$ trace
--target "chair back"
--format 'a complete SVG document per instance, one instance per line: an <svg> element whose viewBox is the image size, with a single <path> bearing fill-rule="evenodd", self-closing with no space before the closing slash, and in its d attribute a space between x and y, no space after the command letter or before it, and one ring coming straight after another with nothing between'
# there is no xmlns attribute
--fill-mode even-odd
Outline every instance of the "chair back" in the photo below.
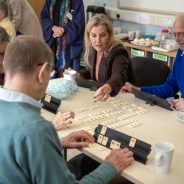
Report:
<svg viewBox="0 0 184 184"><path fill-rule="evenodd" d="M148 86L159 85L163 84L166 80L170 72L170 69L166 63L162 61L151 58L141 57L134 57L132 58L131 59L132 63L132 67L134 74L135 79L137 86Z"/></svg>

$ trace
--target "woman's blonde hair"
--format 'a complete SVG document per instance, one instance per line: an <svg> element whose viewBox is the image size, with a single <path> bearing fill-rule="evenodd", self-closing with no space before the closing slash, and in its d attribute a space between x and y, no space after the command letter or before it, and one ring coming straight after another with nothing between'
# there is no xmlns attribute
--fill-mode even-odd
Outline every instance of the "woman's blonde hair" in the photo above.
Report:
<svg viewBox="0 0 184 184"><path fill-rule="evenodd" d="M98 26L102 25L106 27L109 34L109 41L106 48L107 48L105 52L108 53L115 45L120 44L121 44L121 42L114 39L114 33L112 23L110 19L104 14L97 14L93 16L88 22L85 29L85 39L84 37L85 43L85 48L84 59L87 63L89 66L89 57L90 51L92 48L92 46L89 37L90 32L92 28Z"/></svg>

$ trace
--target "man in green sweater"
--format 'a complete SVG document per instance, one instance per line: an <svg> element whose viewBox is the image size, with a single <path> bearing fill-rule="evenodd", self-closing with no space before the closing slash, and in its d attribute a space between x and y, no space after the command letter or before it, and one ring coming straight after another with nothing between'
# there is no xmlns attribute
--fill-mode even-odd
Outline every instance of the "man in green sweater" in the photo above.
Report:
<svg viewBox="0 0 184 184"><path fill-rule="evenodd" d="M106 157L104 161L96 170L85 176L79 181L77 181L74 175L68 169L62 154L63 150L63 147L70 148L84 147L94 142L93 136L84 131L77 131L72 133L60 140L59 139L53 125L44 119L40 114L41 105L39 101L43 96L48 84L49 78L53 63L53 57L51 51L44 42L36 38L28 36L21 36L14 39L7 47L4 59L4 67L6 78L4 88L0 88L0 138L1 142L0 147L0 183L7 184L17 183L20 184L62 184L86 183L84 184L97 183L102 184L109 183L115 176L132 163L133 159L133 154L127 149L122 149L112 150L110 154Z"/></svg>

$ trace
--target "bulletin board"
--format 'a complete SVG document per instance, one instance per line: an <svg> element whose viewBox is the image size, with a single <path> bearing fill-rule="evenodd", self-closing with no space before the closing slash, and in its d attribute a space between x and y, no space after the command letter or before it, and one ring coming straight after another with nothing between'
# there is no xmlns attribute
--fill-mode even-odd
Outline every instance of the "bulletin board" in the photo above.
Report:
<svg viewBox="0 0 184 184"><path fill-rule="evenodd" d="M119 4L118 7L122 9L135 10L149 12L159 13L175 15L178 13L184 12L184 0L119 0Z"/></svg>

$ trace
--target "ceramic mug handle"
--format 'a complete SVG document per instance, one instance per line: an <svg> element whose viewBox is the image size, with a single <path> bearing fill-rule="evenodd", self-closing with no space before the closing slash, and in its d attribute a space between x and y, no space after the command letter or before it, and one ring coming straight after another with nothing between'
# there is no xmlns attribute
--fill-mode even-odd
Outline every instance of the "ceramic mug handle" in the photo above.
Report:
<svg viewBox="0 0 184 184"><path fill-rule="evenodd" d="M155 161L157 166L161 166L162 165L163 155L164 154L158 153L157 153L155 157Z"/></svg>

